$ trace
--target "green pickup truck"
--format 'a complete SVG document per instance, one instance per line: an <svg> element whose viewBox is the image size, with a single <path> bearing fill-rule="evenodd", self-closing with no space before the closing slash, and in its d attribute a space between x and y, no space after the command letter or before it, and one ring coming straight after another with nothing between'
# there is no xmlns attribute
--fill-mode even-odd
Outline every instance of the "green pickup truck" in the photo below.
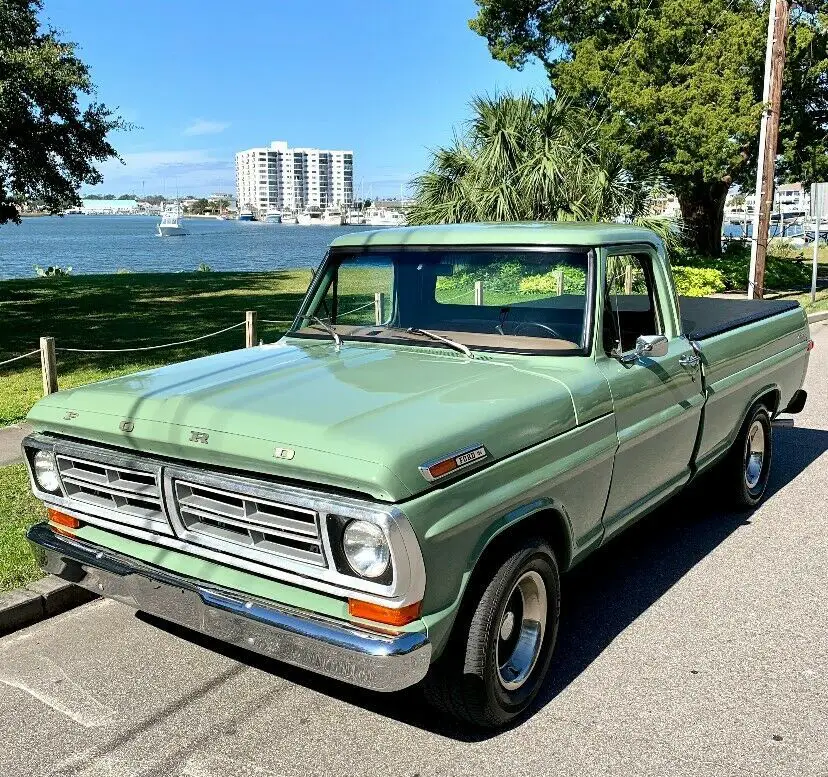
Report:
<svg viewBox="0 0 828 777"><path fill-rule="evenodd" d="M530 706L549 670L558 627L561 575L715 464L720 484L714 496L746 509L760 502L766 488L772 453L771 420L779 413L801 411L806 398L802 388L812 344L805 314L795 302L677 298L664 248L652 231L623 225L529 223L460 225L363 231L334 239L287 334L278 341L113 379L44 397L28 415L36 431L23 441L34 493L47 505L49 521L32 527L28 536L45 570L105 596L243 648L364 688L392 692L420 683L433 703L475 725L502 726Z"/></svg>

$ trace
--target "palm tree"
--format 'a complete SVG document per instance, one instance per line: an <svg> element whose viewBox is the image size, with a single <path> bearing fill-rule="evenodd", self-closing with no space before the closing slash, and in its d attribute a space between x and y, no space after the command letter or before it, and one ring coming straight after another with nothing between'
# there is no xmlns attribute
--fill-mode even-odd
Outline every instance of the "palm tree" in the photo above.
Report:
<svg viewBox="0 0 828 777"><path fill-rule="evenodd" d="M656 182L635 180L623 167L617 154L601 140L598 127L589 114L562 97L538 99L532 94L506 95L476 97L471 104L473 115L464 133L456 136L448 147L435 150L428 170L414 180L414 202L407 215L410 224L434 224L479 221L519 221L523 220L584 221L612 220L620 216L656 227L664 237L672 231L669 224L646 217L649 194Z"/></svg>

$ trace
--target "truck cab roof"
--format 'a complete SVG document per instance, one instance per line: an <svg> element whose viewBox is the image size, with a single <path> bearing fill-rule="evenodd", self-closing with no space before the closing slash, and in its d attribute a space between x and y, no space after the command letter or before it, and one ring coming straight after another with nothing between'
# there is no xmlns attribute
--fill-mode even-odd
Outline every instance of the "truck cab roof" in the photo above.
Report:
<svg viewBox="0 0 828 777"><path fill-rule="evenodd" d="M624 243L646 243L660 248L662 242L652 230L631 225L611 223L547 222L514 222L510 223L472 223L391 228L354 232L337 237L331 244L331 248L347 248L427 246L478 246L489 245L506 246L510 245L593 246Z"/></svg>

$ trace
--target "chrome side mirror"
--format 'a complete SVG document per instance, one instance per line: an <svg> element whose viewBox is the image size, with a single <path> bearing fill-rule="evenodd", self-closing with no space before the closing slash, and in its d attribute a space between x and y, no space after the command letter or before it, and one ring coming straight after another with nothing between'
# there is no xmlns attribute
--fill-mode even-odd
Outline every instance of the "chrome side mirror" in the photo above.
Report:
<svg viewBox="0 0 828 777"><path fill-rule="evenodd" d="M663 335L647 335L638 337L636 342L635 353L637 358L647 357L654 358L664 357L668 354L669 346L669 342L667 337Z"/></svg>

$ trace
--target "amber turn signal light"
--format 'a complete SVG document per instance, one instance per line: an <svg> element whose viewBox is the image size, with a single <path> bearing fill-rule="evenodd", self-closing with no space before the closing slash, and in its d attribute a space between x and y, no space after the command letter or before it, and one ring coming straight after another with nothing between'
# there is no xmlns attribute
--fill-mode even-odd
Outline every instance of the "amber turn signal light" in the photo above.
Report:
<svg viewBox="0 0 828 777"><path fill-rule="evenodd" d="M417 619L421 615L422 601L400 608L393 608L353 599L348 599L349 615L393 626L403 626Z"/></svg>
<svg viewBox="0 0 828 777"><path fill-rule="evenodd" d="M47 508L47 514L49 522L55 525L54 528L62 533L67 533L65 529L76 529L80 528L82 524L78 519L74 517L52 508Z"/></svg>
<svg viewBox="0 0 828 777"><path fill-rule="evenodd" d="M435 479L443 476L457 469L457 464L454 458L452 458L440 462L428 468L428 471L431 477Z"/></svg>

